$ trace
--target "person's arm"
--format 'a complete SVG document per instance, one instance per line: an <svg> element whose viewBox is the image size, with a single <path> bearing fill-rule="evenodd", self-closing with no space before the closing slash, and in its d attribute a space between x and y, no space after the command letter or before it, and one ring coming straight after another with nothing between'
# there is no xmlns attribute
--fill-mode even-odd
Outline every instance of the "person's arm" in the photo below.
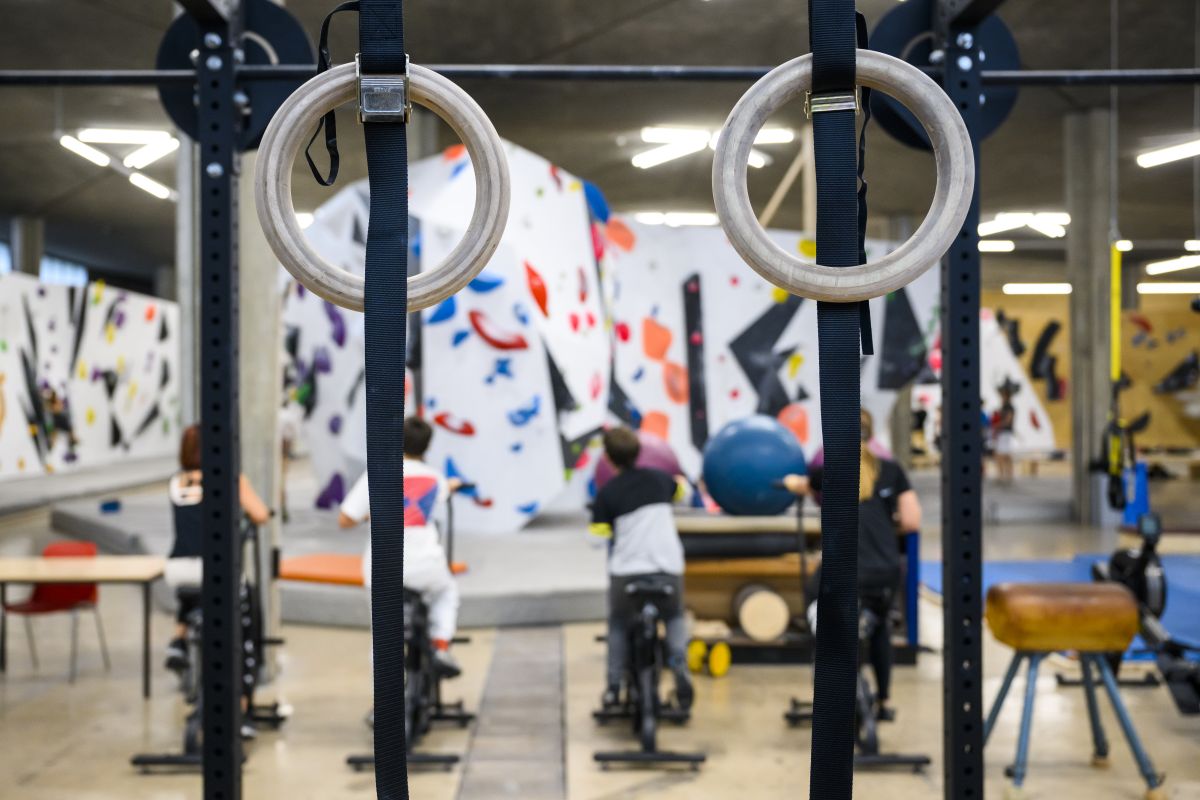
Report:
<svg viewBox="0 0 1200 800"><path fill-rule="evenodd" d="M266 523L271 515L269 509L259 496L244 474L240 476L239 487L240 504L243 511L255 525L261 525Z"/></svg>
<svg viewBox="0 0 1200 800"><path fill-rule="evenodd" d="M339 507L339 515L338 522L339 528L346 529L351 528L369 519L370 515L368 482L367 473L364 472L355 483Z"/></svg>
<svg viewBox="0 0 1200 800"><path fill-rule="evenodd" d="M589 534L610 540L613 536L612 518L609 512L605 494L602 489L597 495L592 505L592 519L588 528Z"/></svg>
<svg viewBox="0 0 1200 800"><path fill-rule="evenodd" d="M898 496L897 505L897 518L899 526L901 532L906 534L920 529L922 514L919 499L915 491L911 489Z"/></svg>
<svg viewBox="0 0 1200 800"><path fill-rule="evenodd" d="M922 516L919 498L909 482L907 476L899 465L895 465L896 476L894 483L896 502L895 516L900 534L905 534L919 530Z"/></svg>
<svg viewBox="0 0 1200 800"><path fill-rule="evenodd" d="M798 496L803 496L808 494L810 489L810 484L809 479L805 476L794 474L787 474L782 480L783 485L786 490Z"/></svg>

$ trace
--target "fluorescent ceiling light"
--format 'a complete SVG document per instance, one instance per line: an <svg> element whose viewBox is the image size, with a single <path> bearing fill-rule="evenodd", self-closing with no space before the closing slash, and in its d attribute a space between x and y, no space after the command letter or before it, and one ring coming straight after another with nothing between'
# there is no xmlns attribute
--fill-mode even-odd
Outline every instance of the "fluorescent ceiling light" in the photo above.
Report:
<svg viewBox="0 0 1200 800"><path fill-rule="evenodd" d="M1005 283L1002 288L1003 293L1007 295L1070 295L1073 287L1068 283Z"/></svg>
<svg viewBox="0 0 1200 800"><path fill-rule="evenodd" d="M63 147L76 154L99 166L104 167L108 166L111 160L108 155L80 141L74 137L65 135L60 138L59 142Z"/></svg>
<svg viewBox="0 0 1200 800"><path fill-rule="evenodd" d="M78 138L82 141L95 144L111 144L144 145L163 141L172 137L168 131L155 129L125 129L103 128L86 128L79 131Z"/></svg>
<svg viewBox="0 0 1200 800"><path fill-rule="evenodd" d="M1185 241L1184 245L1184 249L1190 252L1196 252L1200 251L1200 240L1193 239Z"/></svg>
<svg viewBox="0 0 1200 800"><path fill-rule="evenodd" d="M1138 155L1136 160L1139 166L1146 168L1157 166L1175 161L1194 157L1200 154L1200 139L1180 144L1148 151Z"/></svg>
<svg viewBox="0 0 1200 800"><path fill-rule="evenodd" d="M709 129L660 126L642 128L641 133L642 141L653 144L673 144L685 142L701 142L707 146L711 135Z"/></svg>
<svg viewBox="0 0 1200 800"><path fill-rule="evenodd" d="M144 168L177 150L180 144L178 139L169 136L166 138L144 145L128 155L123 161L125 167L136 170Z"/></svg>
<svg viewBox="0 0 1200 800"><path fill-rule="evenodd" d="M707 147L707 139L694 141L686 141L663 145L634 155L631 161L632 165L641 169L646 169L701 151Z"/></svg>
<svg viewBox="0 0 1200 800"><path fill-rule="evenodd" d="M1190 255L1162 261L1153 262L1146 265L1146 273L1149 275L1159 275L1192 268L1200 266L1200 255Z"/></svg>
<svg viewBox="0 0 1200 800"><path fill-rule="evenodd" d="M1004 253L1015 251L1015 242L1011 240L981 240L978 244L978 248L980 252Z"/></svg>
<svg viewBox="0 0 1200 800"><path fill-rule="evenodd" d="M708 212L664 212L649 211L645 212L635 212L634 217L637 222L647 225L665 225L669 227L694 226L712 226L718 224L718 219L715 214Z"/></svg>
<svg viewBox="0 0 1200 800"><path fill-rule="evenodd" d="M1200 282L1183 283L1161 282L1142 282L1137 284L1137 290L1139 294L1200 294Z"/></svg>
<svg viewBox="0 0 1200 800"><path fill-rule="evenodd" d="M1021 228L1028 227L1050 238L1060 238L1066 234L1066 227L1070 222L1070 215L1064 212L1003 212L995 215L994 219L979 224L977 230L979 235L984 237Z"/></svg>
<svg viewBox="0 0 1200 800"><path fill-rule="evenodd" d="M642 128L640 135L643 142L661 146L636 154L632 160L634 166L645 169L698 152L706 147L715 150L718 142L720 131L700 128L669 126L652 126ZM753 144L760 145L786 144L795 140L795 132L787 128L763 128L756 136ZM760 150L752 149L746 162L753 168L761 168L773 162L772 158Z"/></svg>
<svg viewBox="0 0 1200 800"><path fill-rule="evenodd" d="M297 212L295 215L300 228L305 229L312 225L314 221L314 214L310 212Z"/></svg>
<svg viewBox="0 0 1200 800"><path fill-rule="evenodd" d="M795 133L792 129L784 128L762 128L755 137L754 144L762 145L775 144L785 144L794 141L795 137Z"/></svg>
<svg viewBox="0 0 1200 800"><path fill-rule="evenodd" d="M140 173L135 172L129 175L129 182L135 186L160 199L168 199L171 195L171 190L162 184L151 179Z"/></svg>
<svg viewBox="0 0 1200 800"><path fill-rule="evenodd" d="M1121 240L1117 240L1114 244L1115 249L1120 252L1129 252L1133 250L1133 243L1129 240L1123 239Z"/></svg>

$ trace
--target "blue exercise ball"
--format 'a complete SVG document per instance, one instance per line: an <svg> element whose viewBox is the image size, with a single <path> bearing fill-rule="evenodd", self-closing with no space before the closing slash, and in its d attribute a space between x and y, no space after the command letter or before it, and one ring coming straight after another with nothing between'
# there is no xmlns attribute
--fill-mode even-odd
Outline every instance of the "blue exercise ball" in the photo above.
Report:
<svg viewBox="0 0 1200 800"><path fill-rule="evenodd" d="M805 457L794 433L775 419L763 414L727 423L707 444L703 456L703 478L708 492L722 509L732 515L772 515L782 513L796 500L793 494L775 485L787 474L806 474Z"/></svg>

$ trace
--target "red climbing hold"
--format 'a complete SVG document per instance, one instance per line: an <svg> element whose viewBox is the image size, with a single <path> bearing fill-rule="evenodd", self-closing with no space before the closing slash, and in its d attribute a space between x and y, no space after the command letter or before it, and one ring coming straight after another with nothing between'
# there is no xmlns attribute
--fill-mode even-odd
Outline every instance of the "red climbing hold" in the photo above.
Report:
<svg viewBox="0 0 1200 800"><path fill-rule="evenodd" d="M529 289L531 294L544 316L548 315L548 304L547 289L544 281L539 273L527 261L524 263Z"/></svg>

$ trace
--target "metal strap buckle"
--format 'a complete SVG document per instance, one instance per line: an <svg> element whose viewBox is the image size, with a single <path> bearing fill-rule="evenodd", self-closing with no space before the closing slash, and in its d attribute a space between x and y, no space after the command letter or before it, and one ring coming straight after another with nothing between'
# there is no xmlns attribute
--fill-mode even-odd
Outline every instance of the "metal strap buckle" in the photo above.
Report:
<svg viewBox="0 0 1200 800"><path fill-rule="evenodd" d="M408 92L409 80L408 70L409 60L406 55L405 69L403 75L389 74L363 74L359 54L355 58L358 98L358 116L360 122L391 122L406 123L410 120L412 107Z"/></svg>
<svg viewBox="0 0 1200 800"><path fill-rule="evenodd" d="M860 112L860 95L859 90L857 86L853 92L842 92L814 94L806 90L804 108L806 116L811 118L815 113L853 110L856 114Z"/></svg>

